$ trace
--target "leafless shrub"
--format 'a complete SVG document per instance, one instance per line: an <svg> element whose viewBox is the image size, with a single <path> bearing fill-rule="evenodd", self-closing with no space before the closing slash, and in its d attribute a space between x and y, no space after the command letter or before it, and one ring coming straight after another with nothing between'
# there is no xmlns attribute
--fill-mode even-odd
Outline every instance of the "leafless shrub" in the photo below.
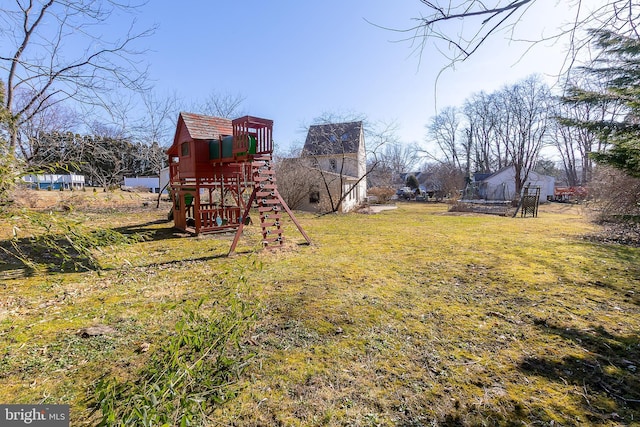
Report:
<svg viewBox="0 0 640 427"><path fill-rule="evenodd" d="M377 202L382 204L387 203L391 200L391 197L395 194L395 190L393 188L385 187L375 187L368 190L368 195L376 198Z"/></svg>
<svg viewBox="0 0 640 427"><path fill-rule="evenodd" d="M594 177L590 184L590 194L592 197L591 205L596 215L596 219L601 221L636 222L640 221L640 179L631 177L623 172L613 168L601 166L595 169Z"/></svg>
<svg viewBox="0 0 640 427"><path fill-rule="evenodd" d="M456 203L451 203L449 208L449 212L474 212L474 208L471 204L458 201L454 202Z"/></svg>

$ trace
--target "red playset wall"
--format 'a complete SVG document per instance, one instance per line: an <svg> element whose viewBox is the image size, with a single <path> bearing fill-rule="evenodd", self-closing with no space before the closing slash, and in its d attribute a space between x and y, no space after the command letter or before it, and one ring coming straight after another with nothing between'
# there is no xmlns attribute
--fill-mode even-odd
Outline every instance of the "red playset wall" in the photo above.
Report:
<svg viewBox="0 0 640 427"><path fill-rule="evenodd" d="M183 123L176 139L178 143L172 157L179 157L179 169L180 179L197 178L211 176L213 173L213 167L209 160L209 146L208 141L191 139L188 131ZM188 155L183 155L182 150L182 144L189 143Z"/></svg>

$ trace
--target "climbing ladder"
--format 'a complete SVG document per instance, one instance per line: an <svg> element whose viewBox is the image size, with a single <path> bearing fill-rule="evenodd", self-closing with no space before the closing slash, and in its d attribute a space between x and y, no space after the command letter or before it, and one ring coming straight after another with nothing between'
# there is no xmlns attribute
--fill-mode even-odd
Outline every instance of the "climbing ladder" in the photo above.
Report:
<svg viewBox="0 0 640 427"><path fill-rule="evenodd" d="M282 229L281 226L282 204L277 192L277 187L275 177L275 172L272 168L270 155L254 158L252 165L255 196L257 201L263 240L262 241L263 247L272 248L276 245L281 246L284 242Z"/></svg>
<svg viewBox="0 0 640 427"><path fill-rule="evenodd" d="M310 245L311 241L298 222L294 215L278 192L277 188L276 177L271 154L267 153L254 156L251 163L251 168L253 184L253 191L247 203L228 255L233 254L243 230L244 225L248 224L249 212L254 202L256 202L262 231L262 246L268 249L275 249L281 247L284 243L282 223L282 211L286 212L306 240Z"/></svg>

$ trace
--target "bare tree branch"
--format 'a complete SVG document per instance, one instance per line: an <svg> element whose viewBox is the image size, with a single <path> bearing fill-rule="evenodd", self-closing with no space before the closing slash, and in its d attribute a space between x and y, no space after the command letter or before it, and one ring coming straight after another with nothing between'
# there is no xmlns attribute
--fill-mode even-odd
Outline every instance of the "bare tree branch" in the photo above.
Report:
<svg viewBox="0 0 640 427"><path fill-rule="evenodd" d="M516 38L515 28L522 24L532 5L541 3L534 0L449 0L441 1L419 0L426 10L418 17L413 19L418 23L403 29L394 29L372 24L381 28L412 35L400 41L409 41L414 48L413 52L421 56L428 42L433 41L437 49L453 63L466 60L486 44L487 40L501 30L510 30L510 40L530 43L529 49L540 42L553 42L567 37L569 46L563 70L558 70L559 75L564 71L571 70L579 53L588 48L592 38L585 30L607 28L619 33L638 36L639 32L638 25L640 21L640 2L636 0L608 0L603 3L593 4L585 0L567 0L561 4L576 10L573 19L552 30L552 34L529 40ZM549 5L549 13L554 13L554 5Z"/></svg>
<svg viewBox="0 0 640 427"><path fill-rule="evenodd" d="M146 71L135 59L142 51L135 48L137 42L153 33L153 29L135 31L135 18L122 37L110 40L101 33L102 28L110 28L118 23L112 20L122 18L117 12L133 15L145 3L133 4L121 3L115 0L48 0L44 2L33 0L14 0L12 6L0 9L0 22L7 23L7 30L0 32L0 71L5 73L3 80L7 82L5 106L11 117L9 149L16 150L19 128L43 110L68 99L89 105L101 105L105 94L122 89L139 89L145 86ZM20 93L30 94L28 100L24 94L19 105L15 102ZM84 51L77 51L77 45L84 46Z"/></svg>

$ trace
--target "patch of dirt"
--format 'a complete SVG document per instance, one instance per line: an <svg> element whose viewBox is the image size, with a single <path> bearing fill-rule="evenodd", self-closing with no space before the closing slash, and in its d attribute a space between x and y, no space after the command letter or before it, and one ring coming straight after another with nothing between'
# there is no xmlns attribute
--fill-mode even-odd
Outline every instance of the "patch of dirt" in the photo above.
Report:
<svg viewBox="0 0 640 427"><path fill-rule="evenodd" d="M382 212L388 210L392 210L397 209L397 205L372 205L361 208L357 212L357 213L366 214L374 214Z"/></svg>
<svg viewBox="0 0 640 427"><path fill-rule="evenodd" d="M463 213L486 214L504 216L512 215L514 209L509 205L505 203L484 203L464 202L460 201L451 205L449 209L449 213Z"/></svg>
<svg viewBox="0 0 640 427"><path fill-rule="evenodd" d="M585 239L589 241L603 243L610 243L626 245L636 247L640 247L640 224L634 223L621 223L605 222L600 224L602 225L602 230L597 233L584 236Z"/></svg>

